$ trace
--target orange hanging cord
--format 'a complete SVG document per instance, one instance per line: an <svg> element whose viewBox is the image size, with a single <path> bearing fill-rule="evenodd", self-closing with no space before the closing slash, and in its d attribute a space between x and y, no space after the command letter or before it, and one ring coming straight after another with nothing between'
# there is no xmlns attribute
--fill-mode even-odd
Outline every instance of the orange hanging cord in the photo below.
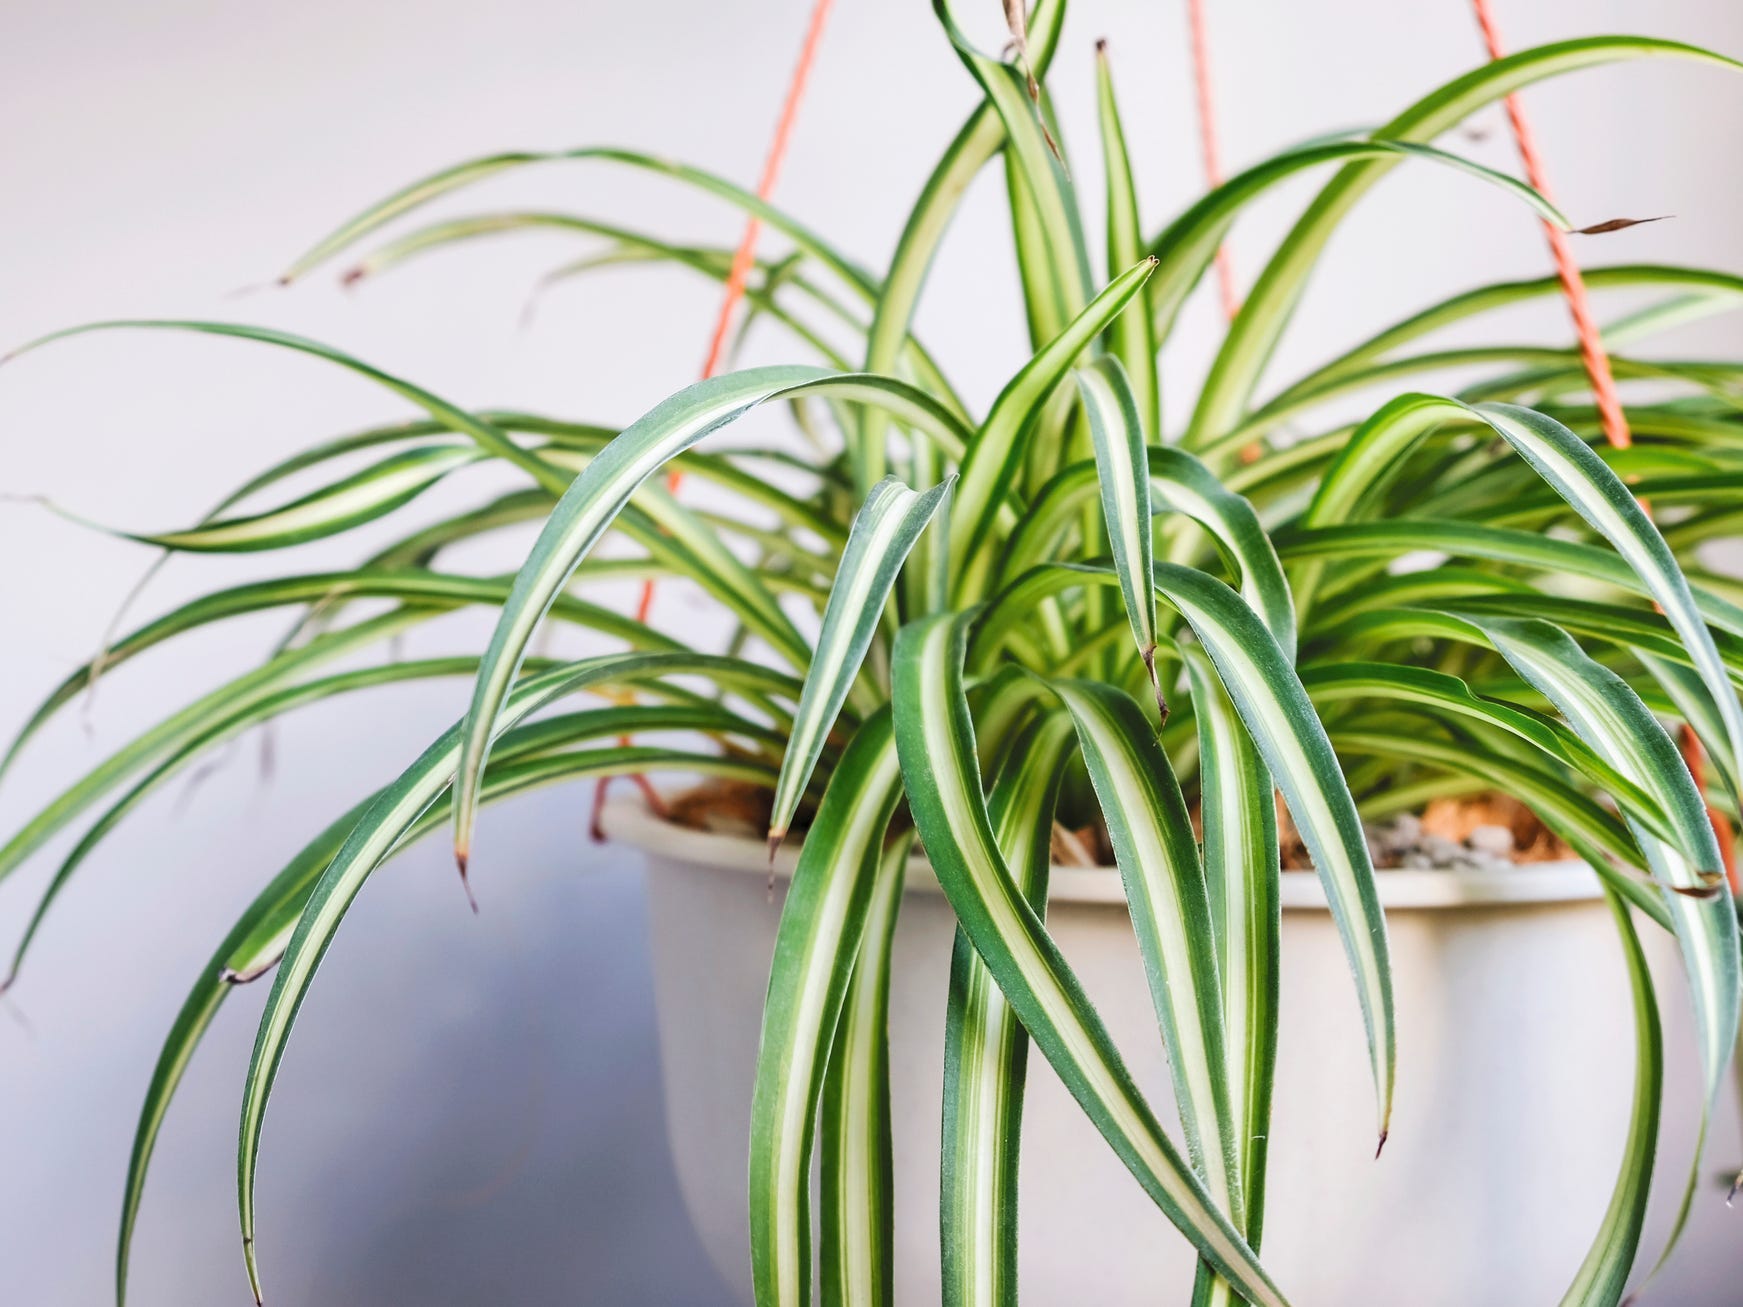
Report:
<svg viewBox="0 0 1743 1307"><path fill-rule="evenodd" d="M1547 220L1543 224L1554 259L1557 273L1578 338L1580 350L1606 439L1613 448L1624 449L1632 444L1631 432L1618 393L1611 365L1590 307L1586 286L1565 231ZM1529 183L1547 198L1550 193L1543 164L1518 95L1505 97L1505 110ZM1732 826L1727 816L1717 807L1707 807L1732 893L1740 889ZM1476 20L1491 59L1501 59L1504 52L1488 0L1472 0ZM1705 762L1701 744L1692 727L1685 723L1681 732L1681 750L1698 789L1704 784Z"/></svg>
<svg viewBox="0 0 1743 1307"><path fill-rule="evenodd" d="M1557 272L1577 334L1583 362L1590 381L1605 437L1614 448L1622 449L1631 446L1631 433L1621 404L1609 359L1591 310L1584 280L1564 230L1546 219L1542 223L1551 248ZM1546 198L1550 197L1546 174L1519 97L1513 93L1504 99L1505 110L1529 183ZM1472 0L1476 18L1491 60L1498 60L1505 54L1487 0Z"/></svg>
<svg viewBox="0 0 1743 1307"><path fill-rule="evenodd" d="M765 204L772 198L831 8L834 0L814 0L807 28L755 194ZM734 315L746 291L762 226L761 218L753 213L747 220L731 264L700 379L713 378L721 364ZM599 816L609 785L609 777L597 782L590 828L596 841L604 838ZM647 623L657 590L654 578L645 580L637 603L636 620ZM646 778L639 775L633 778L656 811L661 802ZM676 468L667 475L667 489L676 491L684 478Z"/></svg>
<svg viewBox="0 0 1743 1307"><path fill-rule="evenodd" d="M1213 86L1211 82L1208 27L1203 0L1186 0L1190 39L1190 58L1194 81L1202 166L1207 187L1214 189L1223 183ZM1239 311L1231 256L1226 245L1219 245L1215 258L1221 304L1225 318L1232 321Z"/></svg>

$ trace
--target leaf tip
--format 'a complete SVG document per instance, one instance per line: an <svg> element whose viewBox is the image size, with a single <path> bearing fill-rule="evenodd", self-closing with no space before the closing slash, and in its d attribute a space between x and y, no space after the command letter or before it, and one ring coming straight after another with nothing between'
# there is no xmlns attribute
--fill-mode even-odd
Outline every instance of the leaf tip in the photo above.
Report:
<svg viewBox="0 0 1743 1307"><path fill-rule="evenodd" d="M771 870L777 854L785 838L787 832L784 828L778 829L771 827L767 837L768 859Z"/></svg>
<svg viewBox="0 0 1743 1307"><path fill-rule="evenodd" d="M1095 39L1094 47L1095 53L1099 59L1105 60L1107 52L1108 42L1107 38L1103 37Z"/></svg>
<svg viewBox="0 0 1743 1307"><path fill-rule="evenodd" d="M1155 697L1159 718L1157 727L1159 731L1169 721L1170 709L1159 683L1155 667L1156 645L1152 643L1140 651Z"/></svg>
<svg viewBox="0 0 1743 1307"><path fill-rule="evenodd" d="M1382 1128L1379 1134L1375 1155L1375 1160L1379 1159L1389 1137L1389 1128Z"/></svg>
<svg viewBox="0 0 1743 1307"><path fill-rule="evenodd" d="M368 275L368 268L363 264L358 264L346 270L339 278L339 283L341 287L348 289L353 287Z"/></svg>
<svg viewBox="0 0 1743 1307"><path fill-rule="evenodd" d="M254 1247L253 1235L245 1234L242 1240L245 1265L254 1302L256 1307L263 1307L263 1298Z"/></svg>
<svg viewBox="0 0 1743 1307"><path fill-rule="evenodd" d="M1675 215L1666 214L1642 219L1620 218L1612 219L1584 227L1570 229L1570 234L1589 235L1600 235L1622 230L1635 226L1653 223L1673 218Z"/></svg>
<svg viewBox="0 0 1743 1307"><path fill-rule="evenodd" d="M478 902L470 884L468 872L469 866L469 851L464 847L457 846L455 852L455 858L461 884L473 914L477 916L479 909Z"/></svg>

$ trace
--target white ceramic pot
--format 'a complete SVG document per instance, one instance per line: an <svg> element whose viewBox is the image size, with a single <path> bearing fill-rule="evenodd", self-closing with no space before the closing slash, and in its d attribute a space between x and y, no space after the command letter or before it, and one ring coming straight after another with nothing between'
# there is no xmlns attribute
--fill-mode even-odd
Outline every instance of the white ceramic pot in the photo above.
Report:
<svg viewBox="0 0 1743 1307"><path fill-rule="evenodd" d="M1626 977L1614 925L1585 864L1548 864L1490 873L1397 870L1379 878L1390 927L1399 1032L1396 1108L1384 1157L1374 1159L1374 1098L1355 993L1317 878L1291 872L1283 882L1282 1012L1263 1260L1297 1304L1529 1304L1557 1302L1584 1256L1614 1184L1632 1084L1634 1040ZM608 811L608 832L646 851L651 932L669 1134L681 1186L702 1241L725 1277L748 1300L746 1140L766 974L793 852L784 853L771 897L763 845L668 827L631 802ZM1023 1127L1020 1191L1020 1283L1028 1305L1184 1302L1194 1269L1190 1248L1145 1197L1040 1057L1032 1055ZM890 1017L895 1180L896 1302L904 1307L938 1302L938 1165L945 995L955 919L927 864L911 863L895 942ZM1162 1047L1116 873L1101 870L1055 869L1047 923L1164 1121L1173 1117ZM1640 1262L1652 1261L1685 1176L1698 1116L1698 1060L1672 941L1646 930L1665 1017L1667 1076L1655 1205ZM1671 1303L1732 1303L1743 1262L1743 1228L1724 1229L1722 1193L1703 1188L1696 1221L1677 1258ZM1722 1121L1710 1166L1732 1164L1734 1132Z"/></svg>

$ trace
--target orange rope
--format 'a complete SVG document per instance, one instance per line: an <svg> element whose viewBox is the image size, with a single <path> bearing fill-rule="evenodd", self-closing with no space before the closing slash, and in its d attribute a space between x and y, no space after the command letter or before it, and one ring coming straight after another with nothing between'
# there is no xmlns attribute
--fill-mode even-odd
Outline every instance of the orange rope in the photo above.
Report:
<svg viewBox="0 0 1743 1307"><path fill-rule="evenodd" d="M1187 0L1191 59L1194 81L1202 163L1207 186L1213 189L1223 182L1210 66L1208 29L1203 0ZM1226 245L1220 245L1215 256L1221 302L1225 318L1233 320L1239 309L1231 257Z"/></svg>
<svg viewBox="0 0 1743 1307"><path fill-rule="evenodd" d="M1552 251L1557 273L1577 334L1582 357L1607 441L1613 448L1624 449L1632 445L1631 433L1619 396L1609 360L1591 309L1584 280L1564 230L1546 220L1543 225ZM1530 184L1547 198L1550 193L1543 164L1518 95L1508 95L1503 103ZM1718 807L1707 808L1732 892L1739 893L1739 871L1736 863L1733 828L1727 816ZM1699 740L1692 727L1684 722L1681 732L1681 751L1698 790L1703 784L1706 763ZM1476 19L1491 60L1503 57L1503 47L1487 0L1472 0Z"/></svg>
<svg viewBox="0 0 1743 1307"><path fill-rule="evenodd" d="M1546 219L1543 224L1577 335L1582 358L1600 414L1605 437L1614 448L1629 448L1632 435L1623 411L1610 364L1591 310L1584 280L1564 230ZM1530 184L1547 198L1551 196L1545 171L1519 97L1515 94L1505 97L1505 110ZM1504 51L1487 0L1472 0L1476 19L1491 59L1502 59Z"/></svg>
<svg viewBox="0 0 1743 1307"><path fill-rule="evenodd" d="M756 191L757 198L766 203L772 198L833 0L814 0L808 25ZM755 251L762 227L761 218L753 213L748 219L732 260L701 375L703 381L715 375L722 361L733 316L746 291L749 276L755 264ZM605 839L599 819L611 778L605 777L596 784L590 827L592 836L597 842ZM636 609L636 620L645 624L651 614L657 583L651 577L644 582ZM644 776L632 776L654 811L664 813L659 795ZM676 491L683 480L681 471L673 469L666 478L667 489Z"/></svg>

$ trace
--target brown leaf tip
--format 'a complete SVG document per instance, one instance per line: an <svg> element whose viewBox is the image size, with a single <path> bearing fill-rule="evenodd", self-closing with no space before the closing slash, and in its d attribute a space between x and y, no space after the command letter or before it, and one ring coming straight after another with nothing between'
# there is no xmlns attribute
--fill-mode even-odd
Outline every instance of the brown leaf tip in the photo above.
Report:
<svg viewBox="0 0 1743 1307"><path fill-rule="evenodd" d="M462 848L456 848L455 858L461 884L473 914L477 916L479 909L478 902L471 887L468 874L469 860L469 852Z"/></svg>
<svg viewBox="0 0 1743 1307"><path fill-rule="evenodd" d="M1387 1129L1382 1129L1379 1136L1374 1159L1378 1160L1384 1148L1389 1137L1389 1128Z"/></svg>
<svg viewBox="0 0 1743 1307"><path fill-rule="evenodd" d="M1096 39L1094 46L1095 53L1099 56L1106 56L1108 42L1106 37Z"/></svg>
<svg viewBox="0 0 1743 1307"><path fill-rule="evenodd" d="M1145 665L1148 677L1153 689L1159 717L1157 728L1159 730L1166 725L1170 715L1170 709L1159 683L1155 667L1156 647L1153 643L1139 652Z"/></svg>
<svg viewBox="0 0 1743 1307"><path fill-rule="evenodd" d="M1667 214L1642 219L1617 218L1584 227L1572 229L1572 234L1589 235L1599 235L1622 230L1635 226L1648 224L1666 220L1675 216Z"/></svg>
<svg viewBox="0 0 1743 1307"><path fill-rule="evenodd" d="M767 838L768 858L771 870L777 854L784 840L786 833L784 829L778 830L771 827Z"/></svg>

